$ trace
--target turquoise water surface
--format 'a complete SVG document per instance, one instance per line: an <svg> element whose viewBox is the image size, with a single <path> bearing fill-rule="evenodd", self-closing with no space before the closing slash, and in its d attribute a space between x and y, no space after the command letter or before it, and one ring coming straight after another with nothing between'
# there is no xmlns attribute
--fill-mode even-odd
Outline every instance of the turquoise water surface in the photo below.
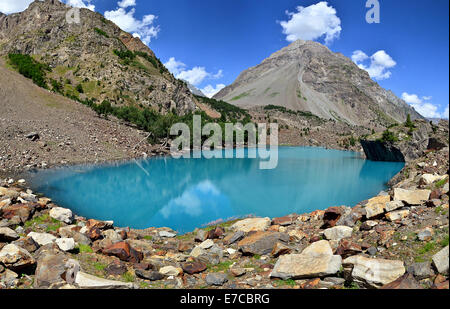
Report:
<svg viewBox="0 0 450 309"><path fill-rule="evenodd" d="M259 170L259 159L188 159L154 158L117 164L77 166L35 172L32 176L32 188L36 191L45 194L60 206L72 209L77 215L102 220L113 220L116 226L142 229L150 227L169 227L180 232L187 232L217 220L222 220L249 215L275 217L295 213L299 214L339 205L353 206L359 202L375 195L386 188L386 183L404 167L402 163L368 161L360 158L358 153L305 147L280 147L278 168L271 170Z"/></svg>

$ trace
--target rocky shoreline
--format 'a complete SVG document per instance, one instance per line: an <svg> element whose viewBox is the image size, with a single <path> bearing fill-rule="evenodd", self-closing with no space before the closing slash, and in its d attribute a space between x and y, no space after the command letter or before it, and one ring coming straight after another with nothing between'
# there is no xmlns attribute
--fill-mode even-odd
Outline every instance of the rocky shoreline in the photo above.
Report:
<svg viewBox="0 0 450 309"><path fill-rule="evenodd" d="M280 218L250 218L223 223L181 235L168 228L152 228L141 230L115 227L113 223L78 217L69 210L54 204L48 198L33 194L24 181L0 180L0 289L51 288L138 288L142 289L175 288L193 289L204 288L220 288L231 289L244 288L341 289L374 288L418 289L427 288L448 289L449 235L449 218L448 147L437 151L431 151L417 160L408 162L403 171L392 180L390 190L353 207L339 206L304 214L293 214Z"/></svg>

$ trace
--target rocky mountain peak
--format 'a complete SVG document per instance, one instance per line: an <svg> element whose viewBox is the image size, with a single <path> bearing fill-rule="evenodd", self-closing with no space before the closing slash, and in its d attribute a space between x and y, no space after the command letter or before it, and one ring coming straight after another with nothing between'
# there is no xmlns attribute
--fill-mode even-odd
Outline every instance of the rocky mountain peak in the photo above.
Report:
<svg viewBox="0 0 450 309"><path fill-rule="evenodd" d="M58 0L34 1L24 12L0 16L0 54L5 56L12 52L30 55L37 61L47 65L52 69L48 76L49 85L59 83L60 92L65 95L82 99L91 99L101 102L106 99L115 105L138 105L149 106L162 113L175 109L181 114L196 109L195 100L185 83L176 79L164 66L149 47L144 44L141 40L122 30L112 22L104 18L101 14L85 9L80 9L80 23L67 23L66 14L70 8Z"/></svg>
<svg viewBox="0 0 450 309"><path fill-rule="evenodd" d="M322 118L335 120L353 125L361 125L373 127L378 125L387 126L393 123L405 121L408 114L414 119L423 118L417 112L391 92L384 89L371 79L369 75L365 70L361 70L352 60L339 53L334 53L324 45L311 41L298 40L274 53L258 65L243 71L233 83L216 94L215 98L246 108L258 106L276 105L297 111L308 111Z"/></svg>

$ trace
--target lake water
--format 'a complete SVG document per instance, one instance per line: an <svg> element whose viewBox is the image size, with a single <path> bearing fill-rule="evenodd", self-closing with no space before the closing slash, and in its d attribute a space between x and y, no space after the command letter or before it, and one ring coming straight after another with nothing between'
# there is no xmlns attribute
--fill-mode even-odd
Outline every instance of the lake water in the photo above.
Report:
<svg viewBox="0 0 450 309"><path fill-rule="evenodd" d="M271 170L259 170L259 159L188 159L154 158L117 164L77 166L36 172L32 176L31 187L37 192L43 193L59 205L70 209L78 215L101 220L113 220L116 226L142 229L150 227L169 227L180 232L188 232L217 220L234 218L249 215L275 217L295 213L300 214L339 205L353 206L359 202L375 195L387 188L386 183L404 167L403 163L368 161L360 158L358 153L307 147L280 147L278 168Z"/></svg>

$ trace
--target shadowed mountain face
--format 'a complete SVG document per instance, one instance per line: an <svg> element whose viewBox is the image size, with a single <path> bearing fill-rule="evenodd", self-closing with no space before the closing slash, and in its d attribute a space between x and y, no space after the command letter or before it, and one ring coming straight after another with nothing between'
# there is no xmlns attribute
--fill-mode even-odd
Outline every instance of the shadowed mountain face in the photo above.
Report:
<svg viewBox="0 0 450 309"><path fill-rule="evenodd" d="M424 118L402 100L397 97L390 91L385 90L372 80L366 71L362 70L352 61L341 54L332 53L327 47L315 42L299 40L273 54L258 65L242 72L234 83L221 91L213 97L242 107L250 108L256 106L278 105L294 110L309 111L318 116L328 119L333 119L346 122L350 124L363 125L379 124L388 125L396 121L401 122L405 121L409 113L413 119Z"/></svg>
<svg viewBox="0 0 450 309"><path fill-rule="evenodd" d="M80 9L80 23L69 24L66 19L66 15L70 8L57 0L34 1L24 12L8 15L0 14L0 55L6 55L10 53L19 53L31 55L35 60L48 65L52 70L47 76L63 85L62 93L85 99L97 98L97 102L107 100L116 105L130 105L141 104L152 107L163 113L175 108L180 114L196 109L194 99L185 83L174 78L150 49L137 38L125 32L99 14L86 9ZM81 84L84 91L80 91L75 87Z"/></svg>

